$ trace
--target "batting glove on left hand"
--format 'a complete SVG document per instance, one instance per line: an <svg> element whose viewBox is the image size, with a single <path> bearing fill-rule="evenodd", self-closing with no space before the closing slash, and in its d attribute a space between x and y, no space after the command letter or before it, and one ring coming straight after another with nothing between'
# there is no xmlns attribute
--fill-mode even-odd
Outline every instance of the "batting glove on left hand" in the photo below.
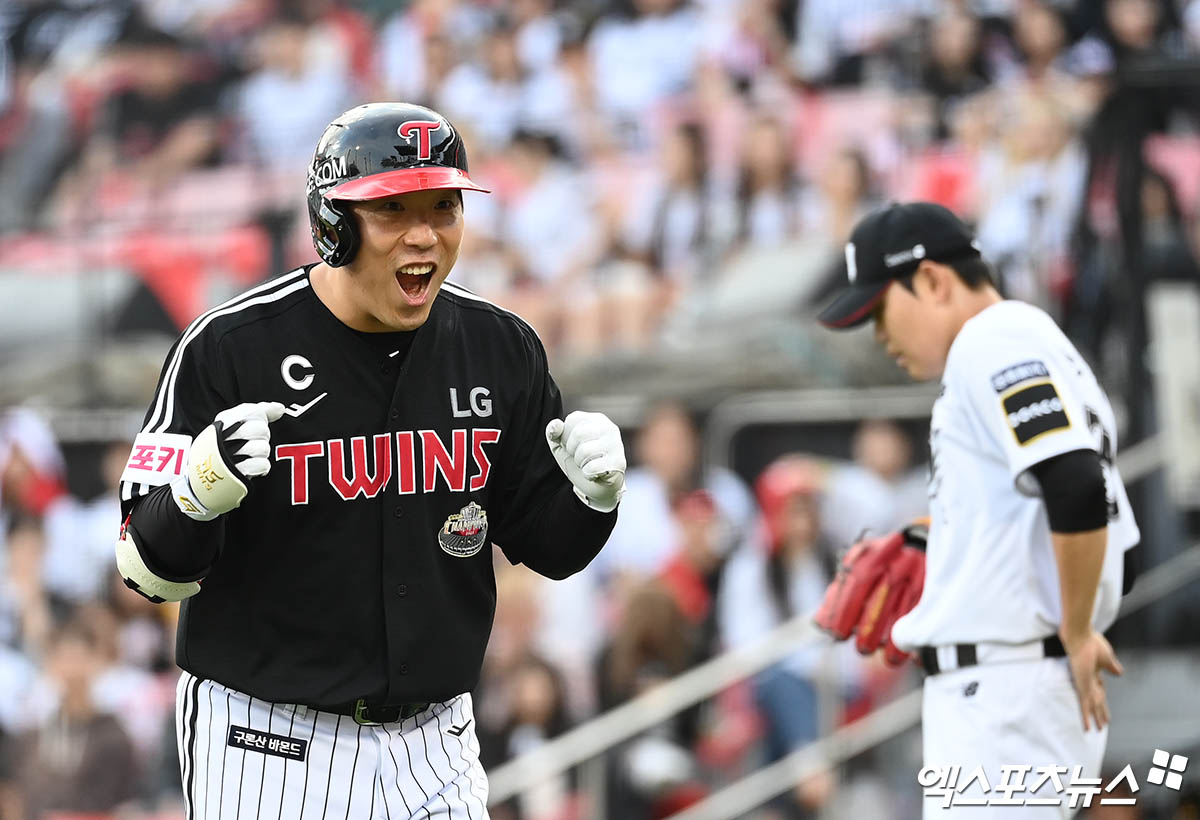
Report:
<svg viewBox="0 0 1200 820"><path fill-rule="evenodd" d="M278 402L242 403L217 414L214 421L197 436L189 449L187 470L172 482L174 500L184 514L197 521L209 521L239 506L248 493L247 480L267 474L271 468L269 424L279 420L284 412L284 406Z"/></svg>
<svg viewBox="0 0 1200 820"><path fill-rule="evenodd" d="M546 437L552 453L561 469L571 482L577 496L589 507L601 512L610 512L616 508L624 491L624 477L626 469L626 459L619 429L608 417L601 413L574 411L563 420L555 419L549 422L546 429Z"/></svg>

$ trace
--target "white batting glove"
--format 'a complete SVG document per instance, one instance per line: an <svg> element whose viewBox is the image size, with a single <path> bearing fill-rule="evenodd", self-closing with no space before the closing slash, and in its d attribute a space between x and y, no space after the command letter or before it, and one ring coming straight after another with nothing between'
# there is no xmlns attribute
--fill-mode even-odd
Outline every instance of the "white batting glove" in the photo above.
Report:
<svg viewBox="0 0 1200 820"><path fill-rule="evenodd" d="M278 402L242 403L221 413L194 440L189 451L187 468L172 483L172 494L177 505L184 514L198 521L209 521L239 506L247 494L246 479L267 474L271 468L269 423L276 421L283 415L284 405Z"/></svg>
<svg viewBox="0 0 1200 820"><path fill-rule="evenodd" d="M546 437L552 453L561 469L571 482L575 493L586 505L600 512L610 512L616 508L624 491L626 459L619 429L605 414L580 411L573 411L564 420L556 419L549 421L546 430Z"/></svg>

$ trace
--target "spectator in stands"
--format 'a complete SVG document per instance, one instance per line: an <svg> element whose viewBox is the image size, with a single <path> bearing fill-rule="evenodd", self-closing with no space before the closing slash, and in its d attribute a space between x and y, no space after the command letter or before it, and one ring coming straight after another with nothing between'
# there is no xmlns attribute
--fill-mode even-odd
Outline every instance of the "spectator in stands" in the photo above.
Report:
<svg viewBox="0 0 1200 820"><path fill-rule="evenodd" d="M716 609L715 602L721 587L723 568L739 534L732 530L721 516L710 493L705 490L696 490L677 498L671 507L681 536L673 555L667 559L659 574L660 580L673 595L680 610L695 627L699 655L705 658L716 654L718 647Z"/></svg>
<svg viewBox="0 0 1200 820"><path fill-rule="evenodd" d="M695 629L680 609L673 594L657 579L648 579L630 589L617 630L600 655L597 667L601 709L609 710L676 677L700 660ZM616 748L608 802L610 817L662 817L668 813L655 808L677 801L680 792L690 792L697 773L692 749L699 736L699 711L694 708Z"/></svg>
<svg viewBox="0 0 1200 820"><path fill-rule="evenodd" d="M92 602L76 608L73 618L86 624L95 641L95 665L90 697L98 711L116 716L134 748L139 764L149 764L150 756L158 750L163 722L172 718L174 703L174 675L164 682L158 680L150 670L136 665L123 655L122 624L113 607L106 603Z"/></svg>
<svg viewBox="0 0 1200 820"><path fill-rule="evenodd" d="M512 16L516 39L517 54L520 62L528 71L537 72L551 67L555 62L562 44L564 22L554 14L555 3L550 0L512 0L510 12Z"/></svg>
<svg viewBox="0 0 1200 820"><path fill-rule="evenodd" d="M127 588L114 566L108 573L108 594L99 600L106 601L117 618L116 657L119 663L160 675L175 676L174 653L175 627L179 609L155 605Z"/></svg>
<svg viewBox="0 0 1200 820"><path fill-rule="evenodd" d="M0 416L0 545L2 547L8 512L41 519L48 507L65 492L65 462L53 432L48 423L36 412L23 408L13 408Z"/></svg>
<svg viewBox="0 0 1200 820"><path fill-rule="evenodd" d="M880 204L871 177L871 170L863 152L856 148L843 148L835 152L827 163L821 167L816 185L807 187L803 190L800 203L800 231L805 237L826 241L833 249L840 252L852 228L862 216Z"/></svg>
<svg viewBox="0 0 1200 820"><path fill-rule="evenodd" d="M1142 182L1141 191L1143 250L1141 258L1141 267L1137 274L1149 281L1169 280L1200 283L1200 271L1195 252L1190 244L1185 220L1173 182L1154 167L1148 167Z"/></svg>
<svg viewBox="0 0 1200 820"><path fill-rule="evenodd" d="M1078 218L1087 169L1086 155L1067 115L1056 101L1044 96L1020 95L1003 101L999 139L981 155L978 170L979 221L977 235L983 252L994 262L1004 294L1038 305L1059 316L1069 283L1069 258L1072 237Z"/></svg>
<svg viewBox="0 0 1200 820"><path fill-rule="evenodd" d="M516 274L516 287L507 304L528 320L551 345L564 338L563 310L569 306L576 287L582 285L599 249L600 237L589 197L576 171L565 162L559 141L554 136L522 130L514 137L508 156L517 185L505 210L500 229L500 239L510 250Z"/></svg>
<svg viewBox="0 0 1200 820"><path fill-rule="evenodd" d="M564 680L555 666L535 655L528 655L521 659L511 673L511 688L509 710L503 723L497 730L480 728L481 763L489 769L540 746L570 728ZM498 820L506 818L533 820L563 817L569 804L574 777L565 775L550 779L522 793L504 805L489 807L489 813Z"/></svg>
<svg viewBox="0 0 1200 820"><path fill-rule="evenodd" d="M557 58L554 63L531 74L527 82L524 98L524 114L528 127L537 132L553 134L562 144L564 154L585 167L614 156L623 138L600 105L594 67L589 59L588 46L582 22L568 16L564 21Z"/></svg>
<svg viewBox="0 0 1200 820"><path fill-rule="evenodd" d="M460 123L489 145L498 147L507 144L520 127L525 125L526 93L528 75L518 56L516 34L510 21L499 17L485 36L479 49L480 61L465 61L452 70L439 89L437 107L456 123Z"/></svg>
<svg viewBox="0 0 1200 820"><path fill-rule="evenodd" d="M998 88L1004 93L1016 93L1047 97L1070 112L1073 122L1081 123L1091 112L1087 106L1086 96L1079 93L1080 84L1070 72L1066 54L1067 36L1066 24L1058 10L1043 0L1018 4L1012 19L1013 39L1020 61L1019 67Z"/></svg>
<svg viewBox="0 0 1200 820"><path fill-rule="evenodd" d="M6 194L0 201L0 236L36 227L41 209L40 205L58 177L71 138L71 124L65 91L46 68L48 54L27 52L15 35L0 47L0 87L0 114L0 187Z"/></svg>
<svg viewBox="0 0 1200 820"><path fill-rule="evenodd" d="M47 651L46 670L57 697L57 707L42 724L14 739L12 749L16 762L14 780L24 797L24 813L16 816L36 820L52 812L66 812L102 814L116 810L132 799L137 781L133 745L115 717L98 709L92 697L92 689L101 664L95 635L83 623L73 620L55 633Z"/></svg>
<svg viewBox="0 0 1200 820"><path fill-rule="evenodd" d="M0 204L0 234L43 227L43 205L78 149L76 130L90 118L93 98L107 92L107 67L102 55L139 16L135 0L93 0L73 3L21 2L0 4L0 136L0 189L6 193Z"/></svg>
<svg viewBox="0 0 1200 820"><path fill-rule="evenodd" d="M820 512L823 531L836 550L846 549L866 532L881 535L894 531L927 512L927 494L923 472L911 468L912 446L905 432L890 420L872 419L863 422L855 432L852 448L854 463L833 467L826 482Z"/></svg>
<svg viewBox="0 0 1200 820"><path fill-rule="evenodd" d="M798 36L793 61L798 78L807 83L840 86L870 85L893 80L896 60L892 44L912 31L915 13L926 5L920 0L859 0L849 6L842 0L805 0L798 18Z"/></svg>
<svg viewBox="0 0 1200 820"><path fill-rule="evenodd" d="M101 599L107 592L107 583L115 564L112 549L113 535L121 520L119 499L117 493L119 479L131 450L131 443L122 441L110 444L101 459L100 470L104 491L96 498L85 501L64 493L46 508L44 522L46 549L44 560L44 574L47 590L57 599L74 604Z"/></svg>
<svg viewBox="0 0 1200 820"><path fill-rule="evenodd" d="M755 488L762 518L729 560L718 600L718 617L722 642L726 651L744 648L765 637L782 623L817 610L833 572L834 551L821 534L819 507L821 475L816 463L804 456L788 455L771 462L756 481ZM754 700L764 719L767 761L775 761L818 737L837 717L844 698L860 683L859 660L847 643L831 647L823 643L800 650L781 663L760 673L753 681ZM831 796L836 782L829 772L800 783L793 794L795 804L803 810L818 810Z"/></svg>
<svg viewBox="0 0 1200 820"><path fill-rule="evenodd" d="M681 0L631 0L632 14L624 15L610 10L598 21L588 41L589 49L600 107L607 113L625 145L631 148L645 146L649 135L645 130L656 106L689 87L699 57L700 35L699 19L694 9Z"/></svg>
<svg viewBox="0 0 1200 820"><path fill-rule="evenodd" d="M361 97L377 86L375 49L376 35L370 19L358 8L358 4L337 0L279 0L279 11L285 16L296 16L308 23L314 35L308 58L349 76L354 95Z"/></svg>
<svg viewBox="0 0 1200 820"><path fill-rule="evenodd" d="M794 30L794 19L790 29L786 30L784 17L795 11L795 3L790 11L781 13L786 4L769 0L739 0L738 2L708 4L704 48L706 58L716 61L740 87L750 89L767 74L779 79L788 75L789 34Z"/></svg>
<svg viewBox="0 0 1200 820"><path fill-rule="evenodd" d="M42 562L45 549L43 533L37 523L27 519L18 523L8 535L4 563L3 577L0 581L0 640L34 659L41 658L54 626L54 616L42 576Z"/></svg>
<svg viewBox="0 0 1200 820"><path fill-rule="evenodd" d="M188 170L215 164L220 157L219 115L217 108L218 85L215 77L205 75L196 59L177 38L164 32L145 29L136 31L120 44L118 51L125 86L107 100L76 168L65 178L57 193L61 219L94 221L97 204L96 189L112 176L147 193L159 191Z"/></svg>
<svg viewBox="0 0 1200 820"><path fill-rule="evenodd" d="M740 164L734 190L725 192L720 199L718 220L720 239L733 252L749 248L776 247L797 236L800 229L800 205L801 183L787 125L774 114L759 113L745 130L740 152Z"/></svg>
<svg viewBox="0 0 1200 820"><path fill-rule="evenodd" d="M657 165L657 176L642 201L629 208L630 217L625 227L625 240L631 249L639 253L664 281L663 309L667 308L704 273L712 261L711 250L712 232L706 146L703 129L695 123L681 123L669 131L663 139Z"/></svg>
<svg viewBox="0 0 1200 820"><path fill-rule="evenodd" d="M705 465L702 460L700 431L684 406L665 400L649 410L636 439L637 465L628 471L626 481L627 491L620 518L605 548L593 563L595 570L607 583L622 583L621 578L636 580L657 574L671 558L683 535L671 509L677 500L698 489L707 490L728 531L739 532L749 526L754 514L753 500L742 481L728 469Z"/></svg>
<svg viewBox="0 0 1200 820"><path fill-rule="evenodd" d="M923 71L922 88L933 97L936 114L935 138L943 141L949 134L954 110L961 100L985 89L990 81L982 53L980 23L967 11L956 8L942 14L932 22L927 63Z"/></svg>
<svg viewBox="0 0 1200 820"><path fill-rule="evenodd" d="M335 60L321 59L322 49L313 46L314 32L302 18L281 15L260 31L252 47L252 70L241 86L236 108L249 142L247 156L261 171L280 171L291 178L302 172L312 158L312 148L327 123L351 103L350 77Z"/></svg>

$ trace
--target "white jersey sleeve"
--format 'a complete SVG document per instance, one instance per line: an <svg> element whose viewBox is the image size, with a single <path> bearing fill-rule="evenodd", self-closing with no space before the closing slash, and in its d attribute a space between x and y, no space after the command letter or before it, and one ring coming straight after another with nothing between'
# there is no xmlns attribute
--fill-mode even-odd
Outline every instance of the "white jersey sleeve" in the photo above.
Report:
<svg viewBox="0 0 1200 820"><path fill-rule="evenodd" d="M997 335L979 332L966 335L964 349L956 350L958 370L952 377L962 387L981 434L995 446L993 451L1003 454L1010 475L1020 491L1037 494L1036 484L1024 475L1032 466L1058 455L1082 449L1096 450L1096 438L1089 426L1089 420L1097 411L1090 411L1085 396L1084 373L1066 361L1052 338L1048 338L1039 322L1016 331Z"/></svg>

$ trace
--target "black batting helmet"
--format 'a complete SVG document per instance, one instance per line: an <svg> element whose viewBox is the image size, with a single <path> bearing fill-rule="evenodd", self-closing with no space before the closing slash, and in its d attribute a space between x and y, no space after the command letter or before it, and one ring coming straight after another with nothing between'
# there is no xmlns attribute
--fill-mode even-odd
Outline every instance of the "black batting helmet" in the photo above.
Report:
<svg viewBox="0 0 1200 820"><path fill-rule="evenodd" d="M314 246L323 260L333 268L350 263L358 247L358 235L354 221L342 202L376 199L418 190L441 189L464 189L488 192L469 179L466 151L460 134L444 117L429 108L407 103L370 103L352 109L339 116L326 129L318 143L307 177L307 201Z"/></svg>

